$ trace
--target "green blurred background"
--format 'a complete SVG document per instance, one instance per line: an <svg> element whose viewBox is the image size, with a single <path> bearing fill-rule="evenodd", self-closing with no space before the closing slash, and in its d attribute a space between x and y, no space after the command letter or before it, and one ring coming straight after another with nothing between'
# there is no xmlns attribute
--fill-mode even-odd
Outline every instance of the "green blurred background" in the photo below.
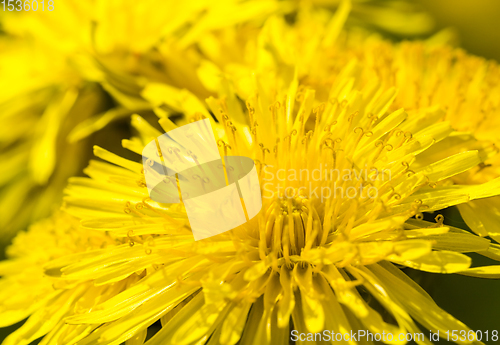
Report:
<svg viewBox="0 0 500 345"><path fill-rule="evenodd" d="M458 35L460 45L472 54L479 55L489 59L493 59L500 62L500 1L496 0L417 0L423 8L435 18L438 29L447 27L451 27L455 29Z"/></svg>

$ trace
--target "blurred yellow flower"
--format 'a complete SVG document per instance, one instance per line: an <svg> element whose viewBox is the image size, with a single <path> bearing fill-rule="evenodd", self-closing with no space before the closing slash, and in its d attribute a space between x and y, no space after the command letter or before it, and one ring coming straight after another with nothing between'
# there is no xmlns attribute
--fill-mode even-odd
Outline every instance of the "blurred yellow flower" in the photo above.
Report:
<svg viewBox="0 0 500 345"><path fill-rule="evenodd" d="M484 163L469 172L452 178L455 183L470 184L484 183L500 176L500 164L498 152L500 145L498 130L500 123L500 68L497 63L467 54L463 51L439 42L439 36L426 43L416 42L406 42L395 46L385 42L372 42L372 49L379 54L362 57L362 63L369 78L375 74L380 76L382 85L397 87L399 92L395 99L396 107L402 107L409 110L438 105L443 111L442 120L447 121L460 133L446 140L449 148L445 151L430 150L421 163L425 164L431 160L445 157L452 150L465 151L473 138L472 135L481 141L486 150L487 158ZM483 200L472 201L457 207L468 226L480 236L489 236L500 242L500 198L496 197Z"/></svg>
<svg viewBox="0 0 500 345"><path fill-rule="evenodd" d="M30 222L45 216L59 204L67 178L80 172L89 153L84 151L84 143L67 144L66 139L67 134L77 123L102 110L106 103L103 93L99 87L85 82L68 64L65 57L43 51L35 44L26 44L10 38L2 38L0 44L3 48L0 57L0 90L0 159L2 163L0 170L0 243L9 240L15 231L25 226Z"/></svg>
<svg viewBox="0 0 500 345"><path fill-rule="evenodd" d="M225 88L223 75L233 76L235 89L245 98L251 96L251 91L245 88L254 72L265 74L277 69L295 69L300 82L316 89L316 97L325 102L330 98L329 92L338 82L338 78L345 78L347 86L359 89L379 87L395 89L389 110L405 109L410 117L421 116L423 109L439 109L440 115L436 114L436 121L443 121L442 126L455 129L457 133L445 139L446 149L430 149L414 164L421 166L446 157L451 153L463 152L475 145L481 145L485 162L472 170L441 182L442 184L453 183L472 184L483 183L500 176L498 129L500 125L500 68L497 63L469 55L462 50L447 44L455 39L451 31L445 30L425 41L405 42L395 44L383 39L379 35L357 29L340 32L339 28L348 18L349 6L343 4L333 18L323 11L300 11L293 26L288 25L281 17L273 17L267 21L259 35L246 41L244 53L233 37L211 40L202 45L210 61L204 60L199 67L200 78L207 89L217 92ZM490 198L485 200L471 201L458 207L467 224L479 235L500 239L500 198ZM233 59L230 63L217 53L231 48L245 59Z"/></svg>
<svg viewBox="0 0 500 345"><path fill-rule="evenodd" d="M97 286L91 281L74 282L51 278L47 273L57 269L57 262L64 264L65 260L81 252L92 255L95 251L110 245L116 245L124 241L111 237L103 232L79 228L79 221L63 213L56 213L50 218L32 225L28 231L19 233L7 251L10 260L0 262L0 293L1 297L0 312L0 326L4 327L21 321L29 316L29 321L20 329L5 339L3 344L27 344L51 331L49 336L45 337L44 342L52 344L64 333L67 339L78 339L84 334L87 327L68 326L62 321L76 312L85 312L122 291L124 287L137 281L141 277L134 275L116 284ZM50 261L53 266L47 266Z"/></svg>
<svg viewBox="0 0 500 345"><path fill-rule="evenodd" d="M430 33L434 28L434 19L427 13L422 8L418 2L403 0L393 0L389 1L381 0L352 0L352 12L349 21L349 25L354 25L364 27L372 31L378 31L398 37L418 37ZM332 8L337 8L344 0L308 0L301 3L311 3L319 7Z"/></svg>
<svg viewBox="0 0 500 345"><path fill-rule="evenodd" d="M94 132L100 130L114 120L128 116L133 112L150 110L150 105L141 98L140 93L146 80L160 81L179 87L187 87L198 94L207 96L208 92L200 83L192 67L198 58L192 45L200 34L245 22L261 21L267 16L280 10L283 6L273 1L178 2L152 1L142 2L121 0L117 1L94 1L88 2L70 1L54 4L58 11L37 11L9 12L2 15L3 29L10 35L1 37L0 71L2 75L0 102L0 143L2 163L0 182L0 243L7 243L16 231L33 221L46 216L59 205L63 187L69 177L80 173L92 148L87 141L81 141ZM224 22L216 19L233 12L239 14Z"/></svg>

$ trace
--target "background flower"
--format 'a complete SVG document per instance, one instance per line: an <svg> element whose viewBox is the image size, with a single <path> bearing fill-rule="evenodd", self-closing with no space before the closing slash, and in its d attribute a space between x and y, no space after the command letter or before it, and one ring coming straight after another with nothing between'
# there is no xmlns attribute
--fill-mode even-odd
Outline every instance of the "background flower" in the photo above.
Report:
<svg viewBox="0 0 500 345"><path fill-rule="evenodd" d="M233 1L217 2L202 1L185 3L156 1L138 3L134 1L93 1L83 4L76 0L57 5L57 11L41 11L5 12L2 16L2 26L5 31L2 37L2 91L1 101L3 112L2 117L4 132L1 138L4 166L0 184L0 204L2 209L0 243L8 243L16 231L35 220L48 215L58 204L67 178L80 173L91 152L90 140L81 141L116 120L122 119L137 111L147 112L151 106L139 96L146 80L168 83L176 87L187 87L197 94L208 95L193 71L199 57L193 45L200 34L240 23L258 23L272 13L283 10L282 5L275 2L250 1L241 3ZM230 22L216 20L226 13L240 13ZM119 125L107 130L108 136L121 131Z"/></svg>

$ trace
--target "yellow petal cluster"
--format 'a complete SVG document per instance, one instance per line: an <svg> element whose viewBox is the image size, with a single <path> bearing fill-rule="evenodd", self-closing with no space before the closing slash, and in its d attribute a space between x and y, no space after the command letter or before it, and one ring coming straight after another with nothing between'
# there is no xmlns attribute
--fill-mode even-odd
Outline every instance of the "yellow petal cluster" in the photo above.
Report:
<svg viewBox="0 0 500 345"><path fill-rule="evenodd" d="M110 121L134 111L131 121L134 135L120 143L137 158L132 160L95 145L95 157L84 171L86 177L70 177L61 211L18 235L8 252L9 260L0 263L0 327L29 319L2 344L25 345L42 336L41 344L115 345L216 344L289 344L292 331L313 335L327 330L344 335L361 330L387 335L381 343L407 344L407 334L454 330L469 335L457 344L481 344L467 326L440 308L431 297L399 268L404 267L435 273L500 278L500 265L471 268L471 252L500 261L498 224L500 187L494 131L499 100L497 93L488 92L498 82L498 66L444 45L436 37L424 42L392 44L361 29L342 30L351 12L362 14L365 5L342 0L336 12L304 5L290 20L288 5L295 9L296 3L255 1L210 3L94 1L78 20L98 23L89 41L79 28L66 24L81 41L76 45L61 31L64 55L87 55L83 60L92 75L75 73L75 81L90 80L112 96L117 107L72 129L75 141ZM149 141L183 124L209 118L221 155L247 156L255 160L264 203L259 215L231 231L195 242L183 204L160 204L149 198L140 154ZM57 164L32 139L52 146L57 133L58 116L69 116L72 109L81 109L82 85L77 83L44 97L41 118L35 116L31 124L45 123L45 130L25 140L49 176ZM457 205L474 233L444 224L440 210ZM30 35L49 30L47 22L25 15L22 20L38 23ZM51 73L42 73L48 80L41 91L60 84ZM149 11L155 6L173 11L169 18ZM109 14L126 5L135 11L114 17ZM432 344L427 333L416 340L417 345ZM344 342L352 345L376 343L349 338ZM153 109L159 124L145 119ZM22 130L8 134L24 136ZM334 172L349 172L349 178Z"/></svg>
<svg viewBox="0 0 500 345"><path fill-rule="evenodd" d="M239 25L248 25L255 28L268 16L277 12L282 13L287 5L272 1L156 1L96 1L83 2L75 1L53 4L55 10L41 9L37 11L4 12L1 19L6 35L1 37L0 72L2 76L0 103L0 158L2 162L0 182L0 243L6 244L19 229L38 219L45 217L60 204L63 189L69 177L80 173L88 160L92 145L86 138L114 121L129 116L134 112L150 110L150 105L139 95L146 81L160 81L179 88L187 87L198 95L207 96L208 92L201 84L194 70L201 58L195 46L201 35ZM232 20L220 21L220 17L227 17L230 12ZM118 132L118 126L108 131L108 135Z"/></svg>

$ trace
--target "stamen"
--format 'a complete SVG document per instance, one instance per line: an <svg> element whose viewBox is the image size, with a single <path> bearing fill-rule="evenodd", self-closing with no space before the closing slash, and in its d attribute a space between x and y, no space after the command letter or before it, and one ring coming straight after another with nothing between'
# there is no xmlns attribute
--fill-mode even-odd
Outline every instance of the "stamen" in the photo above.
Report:
<svg viewBox="0 0 500 345"><path fill-rule="evenodd" d="M442 227L444 222L444 216L440 214L435 217L435 221L437 222L437 226L440 227Z"/></svg>

